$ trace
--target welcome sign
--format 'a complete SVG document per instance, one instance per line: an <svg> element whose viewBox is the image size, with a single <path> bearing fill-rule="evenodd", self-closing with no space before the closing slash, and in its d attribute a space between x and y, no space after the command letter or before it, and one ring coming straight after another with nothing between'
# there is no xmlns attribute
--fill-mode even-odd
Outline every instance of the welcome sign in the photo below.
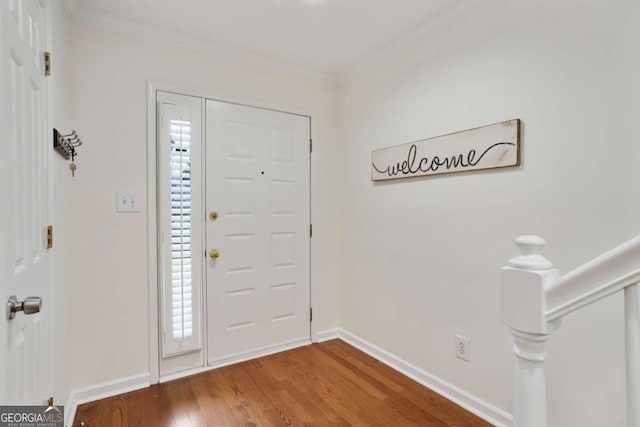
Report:
<svg viewBox="0 0 640 427"><path fill-rule="evenodd" d="M520 162L520 119L512 120L482 127L377 150L372 152L371 179L375 181L440 174L518 166Z"/></svg>

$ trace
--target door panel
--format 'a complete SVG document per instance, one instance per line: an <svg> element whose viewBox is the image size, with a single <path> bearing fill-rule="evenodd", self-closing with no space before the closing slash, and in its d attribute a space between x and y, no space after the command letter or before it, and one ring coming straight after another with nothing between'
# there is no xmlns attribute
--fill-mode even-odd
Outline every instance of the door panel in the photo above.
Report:
<svg viewBox="0 0 640 427"><path fill-rule="evenodd" d="M309 147L310 121L308 117L216 101L206 100L206 211L218 211L218 219L207 221L206 232L207 248L220 250L219 258L207 260L208 364L220 364L271 349L309 341L310 335L309 311L310 303L310 239L309 235L310 209Z"/></svg>
<svg viewBox="0 0 640 427"><path fill-rule="evenodd" d="M50 141L46 126L46 102L43 64L45 25L44 3L36 0L2 1L0 8L1 33L0 38L0 94L3 100L2 121L3 134L6 138L2 154L2 218L0 225L2 233L1 287L3 303L13 294L20 301L28 296L43 297L43 305L40 313L27 316L20 312L11 320L6 320L4 311L2 315L2 339L0 350L3 371L0 394L0 403L42 403L50 393L50 366L47 361L48 352L48 256L46 248L46 223L48 214L47 157Z"/></svg>

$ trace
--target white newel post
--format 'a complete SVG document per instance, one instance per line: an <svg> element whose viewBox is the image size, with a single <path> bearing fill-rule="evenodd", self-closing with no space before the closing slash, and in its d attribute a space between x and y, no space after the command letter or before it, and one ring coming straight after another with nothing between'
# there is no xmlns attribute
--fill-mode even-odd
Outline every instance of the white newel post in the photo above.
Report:
<svg viewBox="0 0 640 427"><path fill-rule="evenodd" d="M640 297L639 292L640 284L637 283L625 288L626 346L626 365L627 387L627 423L628 427L640 427Z"/></svg>
<svg viewBox="0 0 640 427"><path fill-rule="evenodd" d="M547 409L544 367L545 353L544 348L549 336L559 325L559 320L551 324L546 321L546 299L545 292L549 285L559 277L559 271L553 268L552 263L540 254L541 249L547 243L539 236L520 236L515 241L520 249L521 254L509 260L508 265L502 268L501 289L501 321L510 328L515 340L513 351L516 357L516 364L514 394L514 427L547 427Z"/></svg>

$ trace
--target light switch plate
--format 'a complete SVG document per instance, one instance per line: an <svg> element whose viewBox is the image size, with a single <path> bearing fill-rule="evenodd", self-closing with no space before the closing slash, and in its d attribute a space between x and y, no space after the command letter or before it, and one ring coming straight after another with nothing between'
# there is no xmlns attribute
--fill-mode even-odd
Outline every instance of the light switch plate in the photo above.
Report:
<svg viewBox="0 0 640 427"><path fill-rule="evenodd" d="M139 201L139 197L138 193L124 192L117 192L116 196L116 212L140 212Z"/></svg>

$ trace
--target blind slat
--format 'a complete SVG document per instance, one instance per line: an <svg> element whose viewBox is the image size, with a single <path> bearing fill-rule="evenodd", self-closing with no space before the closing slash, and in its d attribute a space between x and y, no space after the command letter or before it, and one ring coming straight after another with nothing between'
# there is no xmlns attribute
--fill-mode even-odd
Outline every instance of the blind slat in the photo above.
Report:
<svg viewBox="0 0 640 427"><path fill-rule="evenodd" d="M171 254L172 318L172 329L173 339L183 339L191 337L193 332L192 317L192 311L193 297L191 291L192 272L191 231L191 123L183 120L171 120L170 124L171 134L171 146L169 163L170 169L170 225L171 233L170 242Z"/></svg>

